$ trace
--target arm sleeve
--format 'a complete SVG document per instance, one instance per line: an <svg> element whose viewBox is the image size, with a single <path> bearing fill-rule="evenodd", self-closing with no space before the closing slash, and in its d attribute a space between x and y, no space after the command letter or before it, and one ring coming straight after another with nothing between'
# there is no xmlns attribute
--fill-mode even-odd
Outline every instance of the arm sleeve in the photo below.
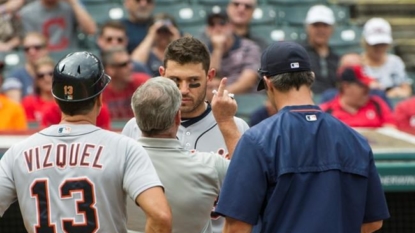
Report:
<svg viewBox="0 0 415 233"><path fill-rule="evenodd" d="M221 192L216 212L222 215L253 225L257 223L266 197L267 189L267 173L264 164L261 160L264 156L261 155L257 143L246 134L244 134L238 143L227 173Z"/></svg>
<svg viewBox="0 0 415 233"><path fill-rule="evenodd" d="M411 84L412 82L412 80L408 78L407 74L405 70L405 65L401 58L395 55L395 59L394 66L395 70L394 74L396 74L393 81L396 86L398 86L404 83L408 83Z"/></svg>
<svg viewBox="0 0 415 233"><path fill-rule="evenodd" d="M136 200L137 196L147 189L158 186L163 186L150 159L147 153L142 146L132 140L128 139L129 141L127 145L124 176L123 182L124 186L124 190L128 193L133 200Z"/></svg>
<svg viewBox="0 0 415 233"><path fill-rule="evenodd" d="M380 178L374 163L373 154L371 154L370 164L370 168L368 180L368 185L366 199L365 213L364 216L363 223L373 222L386 219L390 217L385 197L383 189L381 183Z"/></svg>
<svg viewBox="0 0 415 233"><path fill-rule="evenodd" d="M13 179L12 174L12 154L11 149L9 149L0 160L0 218L9 207L17 198L17 196Z"/></svg>

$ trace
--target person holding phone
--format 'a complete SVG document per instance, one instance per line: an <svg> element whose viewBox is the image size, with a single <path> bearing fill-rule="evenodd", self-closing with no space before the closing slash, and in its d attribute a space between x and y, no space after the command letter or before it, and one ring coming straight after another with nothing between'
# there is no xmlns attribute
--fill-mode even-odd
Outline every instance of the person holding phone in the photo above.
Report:
<svg viewBox="0 0 415 233"><path fill-rule="evenodd" d="M153 76L159 76L159 67L162 66L164 57L164 52L170 42L177 39L181 37L181 33L178 29L173 17L165 13L161 13L154 16L154 23L150 27L147 35L137 48L133 51L132 55L132 60L146 64L153 74Z"/></svg>

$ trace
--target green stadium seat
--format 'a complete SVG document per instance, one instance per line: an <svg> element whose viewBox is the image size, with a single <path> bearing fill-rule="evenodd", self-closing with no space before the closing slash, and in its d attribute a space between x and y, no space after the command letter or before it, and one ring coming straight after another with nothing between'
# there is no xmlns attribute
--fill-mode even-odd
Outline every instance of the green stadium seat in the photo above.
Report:
<svg viewBox="0 0 415 233"><path fill-rule="evenodd" d="M9 52L5 53L5 52L0 53L0 60L4 62L4 68L3 73L5 77L7 77L11 70L15 69L17 67L23 66L25 62L24 52L22 51L12 51L14 52Z"/></svg>
<svg viewBox="0 0 415 233"><path fill-rule="evenodd" d="M188 4L174 4L176 5L163 6L159 6L155 8L154 12L155 14L160 13L166 13L172 16L180 27L186 25L192 25L197 24L199 25L205 22L206 16L206 9L201 6L191 6Z"/></svg>
<svg viewBox="0 0 415 233"><path fill-rule="evenodd" d="M322 4L326 4L329 2L326 0L267 0L268 3L276 5L286 4L289 5L313 5Z"/></svg>
<svg viewBox="0 0 415 233"><path fill-rule="evenodd" d="M123 18L126 14L122 5L121 4L109 3L102 3L100 4L85 4L85 8L94 19L99 25L104 23L109 20L119 20Z"/></svg>
<svg viewBox="0 0 415 233"><path fill-rule="evenodd" d="M295 27L285 26L262 25L258 25L251 28L251 30L252 34L263 37L268 43L272 43L278 41L298 41L300 40L300 36L299 29Z"/></svg>
<svg viewBox="0 0 415 233"><path fill-rule="evenodd" d="M330 40L330 45L333 46L340 47L342 46L359 45L361 40L362 32L362 28L355 26L336 26L334 30L334 32Z"/></svg>
<svg viewBox="0 0 415 233"><path fill-rule="evenodd" d="M261 106L262 106L267 98L266 94L262 93L252 93L254 94L249 94L235 95L235 99L238 105L238 109L236 115L237 116L247 121L248 121L251 114Z"/></svg>
<svg viewBox="0 0 415 233"><path fill-rule="evenodd" d="M225 7L228 5L229 1L230 0L192 0L193 4L207 6L214 6Z"/></svg>
<svg viewBox="0 0 415 233"><path fill-rule="evenodd" d="M276 16L277 18L277 13L275 9L275 7L268 5L258 5L256 9L254 10L253 17L251 23L252 25L265 24L275 24Z"/></svg>

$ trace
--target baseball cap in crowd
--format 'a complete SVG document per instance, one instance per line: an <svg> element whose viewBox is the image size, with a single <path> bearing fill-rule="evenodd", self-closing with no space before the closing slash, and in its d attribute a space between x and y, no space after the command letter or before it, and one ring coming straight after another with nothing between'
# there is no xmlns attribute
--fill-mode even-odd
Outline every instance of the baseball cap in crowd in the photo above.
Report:
<svg viewBox="0 0 415 233"><path fill-rule="evenodd" d="M208 13L207 18L207 25L210 26L214 26L215 22L214 19L220 19L220 24L225 25L228 21L228 16L226 12L227 11L222 10L218 10L215 8L210 12Z"/></svg>
<svg viewBox="0 0 415 233"><path fill-rule="evenodd" d="M276 42L267 47L267 49L262 53L261 60L261 66L258 72L260 76L260 80L257 89L259 91L265 88L263 76L271 77L280 74L286 73L290 73L302 71L311 71L310 60L307 52L302 46L297 43L288 41L282 41L280 42Z"/></svg>
<svg viewBox="0 0 415 233"><path fill-rule="evenodd" d="M359 83L365 86L369 87L370 83L374 81L374 79L366 75L364 71L363 70L362 66L358 65L354 65L352 66L348 66L341 69L339 71L337 74L338 79L341 81L350 82L354 82Z"/></svg>
<svg viewBox="0 0 415 233"><path fill-rule="evenodd" d="M335 23L335 19L333 11L328 7L323 5L315 5L308 10L307 15L305 21L306 24L323 23L330 25L332 25Z"/></svg>
<svg viewBox="0 0 415 233"><path fill-rule="evenodd" d="M364 38L369 45L384 44L391 44L393 40L392 38L391 31L391 27L389 23L385 20L381 18L372 18L366 22L364 26L363 33Z"/></svg>

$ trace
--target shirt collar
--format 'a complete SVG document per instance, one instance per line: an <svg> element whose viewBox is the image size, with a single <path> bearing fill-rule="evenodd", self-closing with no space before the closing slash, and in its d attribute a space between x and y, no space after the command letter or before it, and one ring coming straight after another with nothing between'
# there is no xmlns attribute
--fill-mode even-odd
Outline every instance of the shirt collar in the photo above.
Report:
<svg viewBox="0 0 415 233"><path fill-rule="evenodd" d="M293 106L286 106L277 112L279 113L294 112L320 112L322 111L319 106L315 105L297 105Z"/></svg>
<svg viewBox="0 0 415 233"><path fill-rule="evenodd" d="M170 138L156 138L144 137L140 137L138 140L139 143L145 148L169 148L182 149L182 147L178 139Z"/></svg>

